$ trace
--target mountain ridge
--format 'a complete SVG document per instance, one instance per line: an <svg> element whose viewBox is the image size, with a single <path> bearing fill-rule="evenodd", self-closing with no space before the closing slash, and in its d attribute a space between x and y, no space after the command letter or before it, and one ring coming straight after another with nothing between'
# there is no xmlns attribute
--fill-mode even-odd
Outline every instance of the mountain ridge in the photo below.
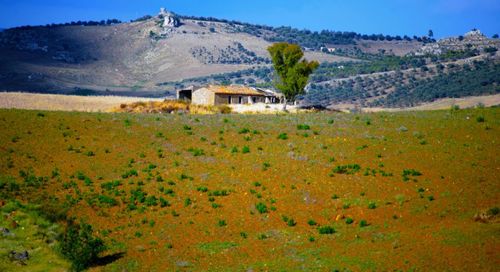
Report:
<svg viewBox="0 0 500 272"><path fill-rule="evenodd" d="M157 85L162 82L243 70L258 66L269 66L266 48L272 43L261 37L247 33L249 28L261 28L250 24L242 24L247 28L244 32L237 26L231 23L190 19L186 16L180 17L178 26L164 26L165 10L157 16L147 16L129 23L123 23L115 19L96 22L76 22L43 26L18 27L5 30L0 36L0 84L3 90L15 90L45 92L72 92L79 89L89 89L97 92L114 93L149 94L164 95L166 90ZM328 54L314 50L306 52L306 57L323 62L344 61L351 61L356 59Z"/></svg>
<svg viewBox="0 0 500 272"><path fill-rule="evenodd" d="M282 41L300 44L304 49L306 58L320 61L322 65L312 78L305 101L313 94L331 98L327 99L309 98L310 104L320 101L323 106L347 103L353 107L371 105L381 106L379 102L403 85L417 88L415 84L408 84L408 80L426 80L434 78L434 74L448 69L435 70L436 65L449 64L450 60L472 59L477 56L491 56L482 59L486 61L498 61L496 51L499 47L499 39L489 39L477 31L463 37L442 39L438 41L425 37L392 36L379 34L364 35L353 32L300 30L289 27L271 27L221 19L177 15L163 9L155 16L145 16L124 24L117 19L36 26L29 26L7 29L0 33L0 90L87 95L115 95L161 97L171 97L175 89L190 85L215 84L240 84L270 87L274 78L271 64L266 48L274 42ZM404 82L389 78L387 82L370 74L389 71L397 72L408 68L430 70L431 74L409 77ZM346 76L361 76L370 80L357 82L349 81L347 87L355 88L357 97L338 95L346 91L342 78ZM492 83L495 91L496 78L484 80ZM409 101L404 101L397 105L406 105ZM460 68L464 63L457 62Z"/></svg>

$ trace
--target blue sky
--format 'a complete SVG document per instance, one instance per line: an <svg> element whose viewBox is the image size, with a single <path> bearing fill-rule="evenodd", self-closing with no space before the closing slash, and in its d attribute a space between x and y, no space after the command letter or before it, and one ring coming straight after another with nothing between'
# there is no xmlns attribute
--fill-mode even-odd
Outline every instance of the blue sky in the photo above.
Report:
<svg viewBox="0 0 500 272"><path fill-rule="evenodd" d="M418 35L426 35L429 29L433 29L436 37L459 35L473 28L479 28L489 36L500 32L500 0L304 0L248 0L244 1L230 0L0 0L0 28L5 28L23 25L35 25L83 20L96 20L115 18L126 21L148 14L156 14L161 6L180 14L199 16L208 16L274 26L286 25L302 29L320 30L325 29L344 31L353 31L365 34Z"/></svg>

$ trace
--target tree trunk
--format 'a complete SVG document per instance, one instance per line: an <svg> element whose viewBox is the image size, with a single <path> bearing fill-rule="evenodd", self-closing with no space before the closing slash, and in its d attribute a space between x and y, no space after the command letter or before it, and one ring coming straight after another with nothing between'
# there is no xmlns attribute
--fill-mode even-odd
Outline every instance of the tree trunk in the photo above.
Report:
<svg viewBox="0 0 500 272"><path fill-rule="evenodd" d="M287 101L286 97L284 97L283 110L284 111L286 112L287 111L286 107L287 105Z"/></svg>

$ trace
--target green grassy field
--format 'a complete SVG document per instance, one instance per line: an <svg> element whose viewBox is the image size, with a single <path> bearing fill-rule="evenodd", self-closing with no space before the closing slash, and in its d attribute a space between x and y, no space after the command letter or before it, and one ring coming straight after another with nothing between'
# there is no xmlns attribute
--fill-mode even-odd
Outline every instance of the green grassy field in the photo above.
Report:
<svg viewBox="0 0 500 272"><path fill-rule="evenodd" d="M2 193L0 227L9 228L16 236L2 238L0 245L0 270L63 271L70 265L59 252L57 239L64 231L65 221L46 214L60 213L93 226L95 236L102 238L107 246L101 260L89 269L93 271L247 271L448 271L496 271L500 264L500 227L496 208L500 205L499 108L482 109L362 114L323 113L284 115L164 115L50 112L15 110L0 110L0 189ZM9 259L9 250L28 250L31 256L24 266ZM479 221L474 219L481 213L485 214ZM13 204L15 199L24 205Z"/></svg>

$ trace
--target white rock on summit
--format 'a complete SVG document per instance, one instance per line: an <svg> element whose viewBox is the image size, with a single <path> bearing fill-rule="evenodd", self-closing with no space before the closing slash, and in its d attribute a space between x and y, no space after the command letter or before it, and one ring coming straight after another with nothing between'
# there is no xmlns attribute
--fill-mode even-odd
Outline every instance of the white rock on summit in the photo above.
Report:
<svg viewBox="0 0 500 272"><path fill-rule="evenodd" d="M180 21L178 17L173 13L168 11L164 8L161 8L159 14L160 18L163 18L163 25L161 25L165 28L168 27L172 28L180 26Z"/></svg>
<svg viewBox="0 0 500 272"><path fill-rule="evenodd" d="M477 36L478 37L485 37L480 30L475 29L475 30L470 31L464 34L465 37Z"/></svg>
<svg viewBox="0 0 500 272"><path fill-rule="evenodd" d="M413 53L414 55L421 56L421 55L430 54L438 55L450 51L458 51L473 50L477 50L481 51L489 47L493 47L500 48L500 44L497 40L490 39L483 34L482 34L480 30L475 29L471 31L464 34L464 36L445 38L440 40L435 43L426 44L419 50Z"/></svg>

